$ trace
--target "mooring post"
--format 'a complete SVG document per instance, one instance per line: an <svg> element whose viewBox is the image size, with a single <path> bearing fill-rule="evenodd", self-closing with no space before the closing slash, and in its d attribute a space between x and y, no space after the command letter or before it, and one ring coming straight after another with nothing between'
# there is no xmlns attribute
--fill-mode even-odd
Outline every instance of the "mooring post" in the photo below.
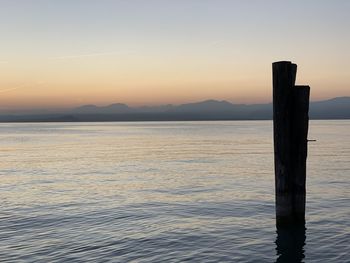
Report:
<svg viewBox="0 0 350 263"><path fill-rule="evenodd" d="M282 61L273 63L273 119L274 141L275 181L276 215L276 226L300 224L305 223L305 194L307 145L309 98L310 90L310 86L295 86L297 65L287 61Z"/></svg>

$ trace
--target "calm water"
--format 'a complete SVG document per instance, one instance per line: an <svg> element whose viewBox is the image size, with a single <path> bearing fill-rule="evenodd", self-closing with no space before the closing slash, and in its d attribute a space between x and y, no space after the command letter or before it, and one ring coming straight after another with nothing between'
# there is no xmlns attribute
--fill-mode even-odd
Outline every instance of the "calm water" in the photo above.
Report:
<svg viewBox="0 0 350 263"><path fill-rule="evenodd" d="M312 121L309 138L318 140L309 144L306 231L276 234L274 215L274 183L271 121L243 122L96 123L4 124L0 124L0 262L7 262L173 262L286 262L286 258L294 262L350 262L350 121Z"/></svg>

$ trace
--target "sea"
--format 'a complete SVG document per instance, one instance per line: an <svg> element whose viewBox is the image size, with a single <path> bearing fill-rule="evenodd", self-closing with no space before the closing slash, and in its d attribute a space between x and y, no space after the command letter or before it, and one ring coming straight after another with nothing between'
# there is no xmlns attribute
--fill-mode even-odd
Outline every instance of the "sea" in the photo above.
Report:
<svg viewBox="0 0 350 263"><path fill-rule="evenodd" d="M350 120L311 120L308 138L316 141L308 142L306 224L304 230L276 231L275 220L272 121L128 122L54 123L0 123L0 262L350 262Z"/></svg>

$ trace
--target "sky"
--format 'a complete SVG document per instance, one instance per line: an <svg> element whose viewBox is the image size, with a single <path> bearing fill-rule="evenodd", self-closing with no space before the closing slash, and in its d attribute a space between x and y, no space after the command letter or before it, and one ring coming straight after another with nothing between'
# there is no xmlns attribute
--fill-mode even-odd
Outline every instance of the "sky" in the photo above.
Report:
<svg viewBox="0 0 350 263"><path fill-rule="evenodd" d="M311 100L320 100L340 96L350 96L350 1L346 0L240 0L46 0L0 0L0 110L47 108L67 108L87 104L105 105L118 102L126 103L132 106L188 103L208 99L226 100L235 103L262 103L271 101L271 63L280 60L290 60L298 64L297 84L307 84L311 86Z"/></svg>

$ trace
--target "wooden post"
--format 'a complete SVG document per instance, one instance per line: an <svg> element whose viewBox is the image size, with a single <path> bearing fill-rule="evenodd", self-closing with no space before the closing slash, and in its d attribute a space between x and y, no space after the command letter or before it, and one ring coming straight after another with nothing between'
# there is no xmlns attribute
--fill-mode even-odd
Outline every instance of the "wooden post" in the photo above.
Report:
<svg viewBox="0 0 350 263"><path fill-rule="evenodd" d="M276 249L278 257L275 263L296 262L303 262L304 257L305 257L304 253L304 249L306 237L305 232L305 226L297 224L292 226L286 227L277 227Z"/></svg>
<svg viewBox="0 0 350 263"><path fill-rule="evenodd" d="M294 117L292 121L292 138L293 182L293 194L294 216L294 220L298 223L305 223L305 213L306 191L306 169L307 149L308 139L307 141L308 128L309 116L308 118L309 106L310 86L295 86L294 90L294 98L293 111Z"/></svg>
<svg viewBox="0 0 350 263"><path fill-rule="evenodd" d="M282 61L273 63L273 118L274 140L275 178L276 212L276 222L277 226L305 223L305 192L306 170L307 142L309 97L310 89L308 86L295 86L297 65L287 61Z"/></svg>

